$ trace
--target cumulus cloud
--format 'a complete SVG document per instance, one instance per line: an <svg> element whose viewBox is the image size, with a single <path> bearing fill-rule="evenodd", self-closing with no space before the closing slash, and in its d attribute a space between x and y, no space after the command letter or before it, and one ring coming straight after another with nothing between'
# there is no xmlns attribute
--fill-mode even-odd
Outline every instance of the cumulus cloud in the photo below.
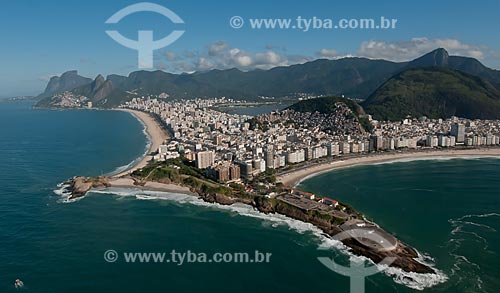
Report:
<svg viewBox="0 0 500 293"><path fill-rule="evenodd" d="M274 50L267 47L265 51L259 52L253 52L234 47L223 41L217 41L207 46L205 52L183 52L185 54L177 55L172 52L166 52L164 55L169 65L174 71L185 72L204 71L214 69L220 69L237 68L242 70L263 69L267 69L278 66L283 66L306 62L312 60L309 57L296 55L287 55L281 50Z"/></svg>
<svg viewBox="0 0 500 293"><path fill-rule="evenodd" d="M336 58L338 56L338 52L336 50L332 49L326 49L324 48L322 49L316 53L316 55L323 58L332 59Z"/></svg>
<svg viewBox="0 0 500 293"><path fill-rule="evenodd" d="M285 58L283 57L279 54L273 51L269 50L263 53L257 53L255 56L255 64L257 65L272 66L277 66L282 64L283 63L287 63Z"/></svg>
<svg viewBox="0 0 500 293"><path fill-rule="evenodd" d="M157 68L162 69L167 68L173 72L186 72L205 71L215 69L222 69L237 68L244 71L256 69L267 69L279 66L286 66L304 63L319 58L324 58L332 60L355 56L396 61L408 61L419 57L437 48L445 48L452 55L467 56L482 60L493 58L500 58L500 54L483 47L464 43L454 39L440 39L414 38L407 41L391 42L373 40L362 42L355 53L341 53L333 48L323 48L315 52L313 56L295 55L287 53L285 49L269 45L265 46L262 51L250 51L235 47L223 41L218 41L210 44L200 51L186 51L178 53L168 52L163 53L164 63Z"/></svg>
<svg viewBox="0 0 500 293"><path fill-rule="evenodd" d="M218 41L214 43L209 45L208 48L208 53L210 56L214 56L218 55L223 52L228 48L228 44L226 42L222 41Z"/></svg>
<svg viewBox="0 0 500 293"><path fill-rule="evenodd" d="M167 60L168 61L173 61L178 60L178 57L174 52L168 51L166 52L165 53L165 57Z"/></svg>
<svg viewBox="0 0 500 293"><path fill-rule="evenodd" d="M457 55L471 57L478 59L484 59L484 55L483 51L480 47L463 43L455 39L430 39L423 37L421 38L413 38L408 41L396 42L374 41L374 40L362 42L357 54L359 56L376 59L383 59L395 61L406 61L414 59L431 51L438 48L443 48L447 50L450 55Z"/></svg>

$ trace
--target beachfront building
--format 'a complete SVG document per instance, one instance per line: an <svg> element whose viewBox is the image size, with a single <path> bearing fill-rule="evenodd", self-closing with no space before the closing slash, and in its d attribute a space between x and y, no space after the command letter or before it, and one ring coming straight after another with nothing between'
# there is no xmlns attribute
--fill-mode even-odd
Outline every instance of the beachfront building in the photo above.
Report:
<svg viewBox="0 0 500 293"><path fill-rule="evenodd" d="M215 169L218 165L229 166L227 169L221 170L217 176L220 180L234 180L235 176L243 178L250 178L270 169L281 169L293 164L310 164L304 161L323 160L338 156L357 156L371 152L390 152L394 150L434 147L449 148L461 142L467 147L500 145L500 120L472 120L454 117L449 119L407 118L403 121L372 121L375 128L373 133L364 132L350 109L341 104L330 114L302 112L291 110L276 111L252 117L243 115L224 113L213 109L220 103L229 103L224 99L198 99L181 101L146 98L135 98L126 103L122 107L153 113L159 116L173 136L171 140L160 147L158 158L162 160L180 155L191 161L200 169Z"/></svg>
<svg viewBox="0 0 500 293"><path fill-rule="evenodd" d="M213 165L215 161L215 159L214 161L215 156L213 151L203 151L196 153L196 159L195 164L196 162L196 167L200 169L205 169Z"/></svg>
<svg viewBox="0 0 500 293"><path fill-rule="evenodd" d="M452 125L451 130L451 135L455 137L457 143L464 143L465 139L465 125L457 123L456 123Z"/></svg>

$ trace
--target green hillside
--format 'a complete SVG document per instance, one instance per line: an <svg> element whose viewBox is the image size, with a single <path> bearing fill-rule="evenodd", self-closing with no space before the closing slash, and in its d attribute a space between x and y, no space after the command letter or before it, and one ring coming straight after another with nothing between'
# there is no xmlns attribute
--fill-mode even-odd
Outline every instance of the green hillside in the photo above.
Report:
<svg viewBox="0 0 500 293"><path fill-rule="evenodd" d="M367 113L372 114L375 119L382 120L399 120L404 118L408 115L415 117L424 116L431 118L445 118L453 116L475 119L500 119L500 92L490 83L480 78L451 69L443 67L429 67L427 68L409 69L394 76L377 89L362 105Z"/></svg>
<svg viewBox="0 0 500 293"><path fill-rule="evenodd" d="M353 112L353 113L365 130L370 131L372 130L372 126L369 122L365 116L365 113L363 109L359 104L354 101L350 99L339 97L324 97L320 98L312 99L309 100L301 101L292 105L288 108L300 112L317 112L327 114L334 112L337 108L336 104L340 102L348 106Z"/></svg>

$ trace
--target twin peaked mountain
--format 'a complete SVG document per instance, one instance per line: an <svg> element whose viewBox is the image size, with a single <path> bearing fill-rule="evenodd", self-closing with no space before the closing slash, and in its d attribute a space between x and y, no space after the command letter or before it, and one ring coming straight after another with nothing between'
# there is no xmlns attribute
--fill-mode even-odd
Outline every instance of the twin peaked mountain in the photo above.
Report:
<svg viewBox="0 0 500 293"><path fill-rule="evenodd" d="M311 62L284 67L244 72L237 69L219 70L189 74L173 74L160 71L133 71L129 76L109 75L106 80L101 74L94 80L79 76L74 70L51 79L44 93L40 95L39 107L51 107L55 96L64 92L87 97L98 107L113 107L138 96L167 93L173 98L218 97L224 96L238 99L257 100L259 96L273 96L277 97L292 96L298 93L306 93L316 95L342 95L363 100L362 105L368 113L379 119L400 119L409 115L445 118L453 115L469 118L492 119L500 118L500 71L488 68L474 58L451 56L443 49L438 49L410 62L395 62L362 58L345 58L337 60L320 59Z"/></svg>

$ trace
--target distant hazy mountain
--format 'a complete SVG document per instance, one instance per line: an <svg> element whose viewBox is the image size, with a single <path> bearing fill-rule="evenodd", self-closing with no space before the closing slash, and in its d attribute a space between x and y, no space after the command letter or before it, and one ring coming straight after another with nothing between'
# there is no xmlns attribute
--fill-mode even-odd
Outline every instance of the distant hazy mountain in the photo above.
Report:
<svg viewBox="0 0 500 293"><path fill-rule="evenodd" d="M54 95L62 93L66 91L69 91L74 89L88 84L92 82L92 79L80 76L76 70L66 72L59 77L55 76L50 79L44 92L36 97L40 99L50 97Z"/></svg>
<svg viewBox="0 0 500 293"><path fill-rule="evenodd" d="M244 98L250 100L257 99L258 96L271 96L280 97L303 93L318 95L329 95L336 96L343 95L353 98L365 99L369 96L388 79L402 71L411 68L434 66L449 67L463 72L481 77L500 89L500 72L486 67L475 59L448 55L444 49L438 49L410 62L395 62L362 58L345 58L337 60L331 60L321 59L310 62L284 67L278 67L267 70L255 70L247 72L243 72L237 69L219 70L189 74L173 74L160 71L140 71L132 72L129 76L109 75L105 81L102 77L95 81L85 78L79 77L78 82L70 82L78 79L69 77L78 76L75 71L69 72L58 78L52 79L42 97L49 97L40 104L50 105L50 93L59 93L64 90L70 91L76 95L83 95L89 98L95 106L104 107L116 106L136 96L149 95L157 95L164 92L175 98L216 97L226 96L239 99Z"/></svg>
<svg viewBox="0 0 500 293"><path fill-rule="evenodd" d="M409 69L397 74L386 82L379 88L362 104L366 112L373 115L375 119L384 120L398 120L403 119L408 115L415 117L426 116L432 118L445 118L453 116L475 119L500 119L500 92L488 81L476 76L445 67L426 67ZM436 61L443 61L440 55Z"/></svg>
<svg viewBox="0 0 500 293"><path fill-rule="evenodd" d="M97 103L109 96L113 92L114 88L113 84L111 80L105 80L102 75L98 75L91 83L75 89L73 91L75 94L93 98L92 101Z"/></svg>

